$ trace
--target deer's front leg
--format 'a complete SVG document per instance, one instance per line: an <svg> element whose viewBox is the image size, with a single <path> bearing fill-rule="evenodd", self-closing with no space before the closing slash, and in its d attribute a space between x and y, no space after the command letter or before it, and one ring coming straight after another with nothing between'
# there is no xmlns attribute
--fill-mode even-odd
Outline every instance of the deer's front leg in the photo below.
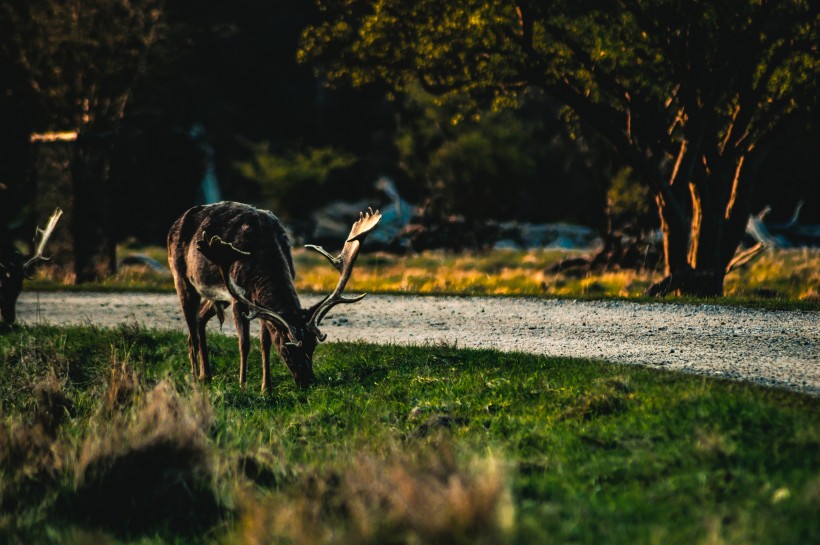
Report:
<svg viewBox="0 0 820 545"><path fill-rule="evenodd" d="M271 390L270 367L270 351L272 343L272 336L267 324L263 323L261 329L260 336L260 340L262 360L262 384L261 389L263 393Z"/></svg>
<svg viewBox="0 0 820 545"><path fill-rule="evenodd" d="M249 321L245 318L244 314L247 310L235 301L232 306L233 316L239 342L240 360L240 372L239 377L240 387L244 389L247 375L247 361L250 348L249 330L250 326Z"/></svg>
<svg viewBox="0 0 820 545"><path fill-rule="evenodd" d="M188 338L188 352L192 376L197 378L197 367L198 351L200 344L199 337L198 316L198 312L200 305L200 299L196 293L188 290L184 287L180 288L178 285L177 289L179 293L181 305L189 333Z"/></svg>

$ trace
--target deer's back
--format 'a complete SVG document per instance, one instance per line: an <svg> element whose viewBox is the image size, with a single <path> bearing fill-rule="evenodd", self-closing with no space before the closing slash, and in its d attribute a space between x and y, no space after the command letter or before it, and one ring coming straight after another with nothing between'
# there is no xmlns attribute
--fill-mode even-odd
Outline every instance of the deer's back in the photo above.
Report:
<svg viewBox="0 0 820 545"><path fill-rule="evenodd" d="M290 293L295 274L288 236L278 218L270 212L240 203L226 202L193 207L187 211L171 226L168 236L169 263L175 277L184 278L208 299L230 301L218 269L197 250L195 242L205 237L219 236L239 249L250 253L249 257L234 264L231 273L237 283L252 291L266 290L268 285L283 285Z"/></svg>

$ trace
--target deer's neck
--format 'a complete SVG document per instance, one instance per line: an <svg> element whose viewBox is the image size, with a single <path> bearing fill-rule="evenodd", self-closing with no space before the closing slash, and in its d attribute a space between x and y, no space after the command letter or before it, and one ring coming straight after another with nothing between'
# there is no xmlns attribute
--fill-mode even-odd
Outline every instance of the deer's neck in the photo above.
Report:
<svg viewBox="0 0 820 545"><path fill-rule="evenodd" d="M248 293L250 300L259 305L280 313L291 313L301 309L301 304L296 290L292 280L288 274L283 278L279 278L280 275L266 274L258 276L254 281L248 281Z"/></svg>

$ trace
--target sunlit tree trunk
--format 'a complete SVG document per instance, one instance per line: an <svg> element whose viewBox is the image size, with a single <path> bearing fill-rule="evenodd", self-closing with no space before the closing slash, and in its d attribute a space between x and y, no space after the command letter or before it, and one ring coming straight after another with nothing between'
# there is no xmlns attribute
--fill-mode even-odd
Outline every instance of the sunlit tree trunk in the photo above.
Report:
<svg viewBox="0 0 820 545"><path fill-rule="evenodd" d="M678 191L672 192L665 198L656 198L662 225L666 268L666 277L650 288L649 295L663 295L671 293L708 297L723 295L723 285L727 270L742 240L750 213L751 181L740 176L743 157L728 163L724 168L717 168L689 181L688 192ZM674 212L686 210L685 222Z"/></svg>

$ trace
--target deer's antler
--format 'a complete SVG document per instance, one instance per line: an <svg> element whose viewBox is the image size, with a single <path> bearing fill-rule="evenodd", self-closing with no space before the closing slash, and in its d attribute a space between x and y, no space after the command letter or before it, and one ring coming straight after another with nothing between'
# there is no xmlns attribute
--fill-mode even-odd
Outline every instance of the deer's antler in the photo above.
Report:
<svg viewBox="0 0 820 545"><path fill-rule="evenodd" d="M35 264L44 261L50 260L50 257L44 257L43 252L44 248L51 236L63 212L58 206L53 212L49 219L45 229L37 228L35 240L40 237L39 242L36 242L36 248L35 253L23 266L24 274L28 275Z"/></svg>
<svg viewBox="0 0 820 545"><path fill-rule="evenodd" d="M354 223L340 254L334 257L320 246L308 245L306 247L316 251L326 257L330 262L340 273L341 277L334 291L311 308L308 326L316 334L318 339L322 341L327 337L319 331L318 327L325 315L335 306L343 303L347 304L357 302L364 298L366 294L353 297L344 297L342 293L350 277L362 243L370 232L374 229L381 219L380 211L374 211L370 207L367 213L360 213L360 219Z"/></svg>
<svg viewBox="0 0 820 545"><path fill-rule="evenodd" d="M264 318L279 324L286 329L291 342L285 343L296 348L301 347L302 341L295 334L288 322L279 314L270 309L259 306L248 299L243 288L236 284L229 272L231 265L236 261L250 255L250 252L240 250L232 244L224 241L218 236L213 236L209 240L204 232L203 238L196 243L198 250L208 259L216 265L219 270L228 291L234 299L247 306L250 311L244 316L249 320L259 317Z"/></svg>

